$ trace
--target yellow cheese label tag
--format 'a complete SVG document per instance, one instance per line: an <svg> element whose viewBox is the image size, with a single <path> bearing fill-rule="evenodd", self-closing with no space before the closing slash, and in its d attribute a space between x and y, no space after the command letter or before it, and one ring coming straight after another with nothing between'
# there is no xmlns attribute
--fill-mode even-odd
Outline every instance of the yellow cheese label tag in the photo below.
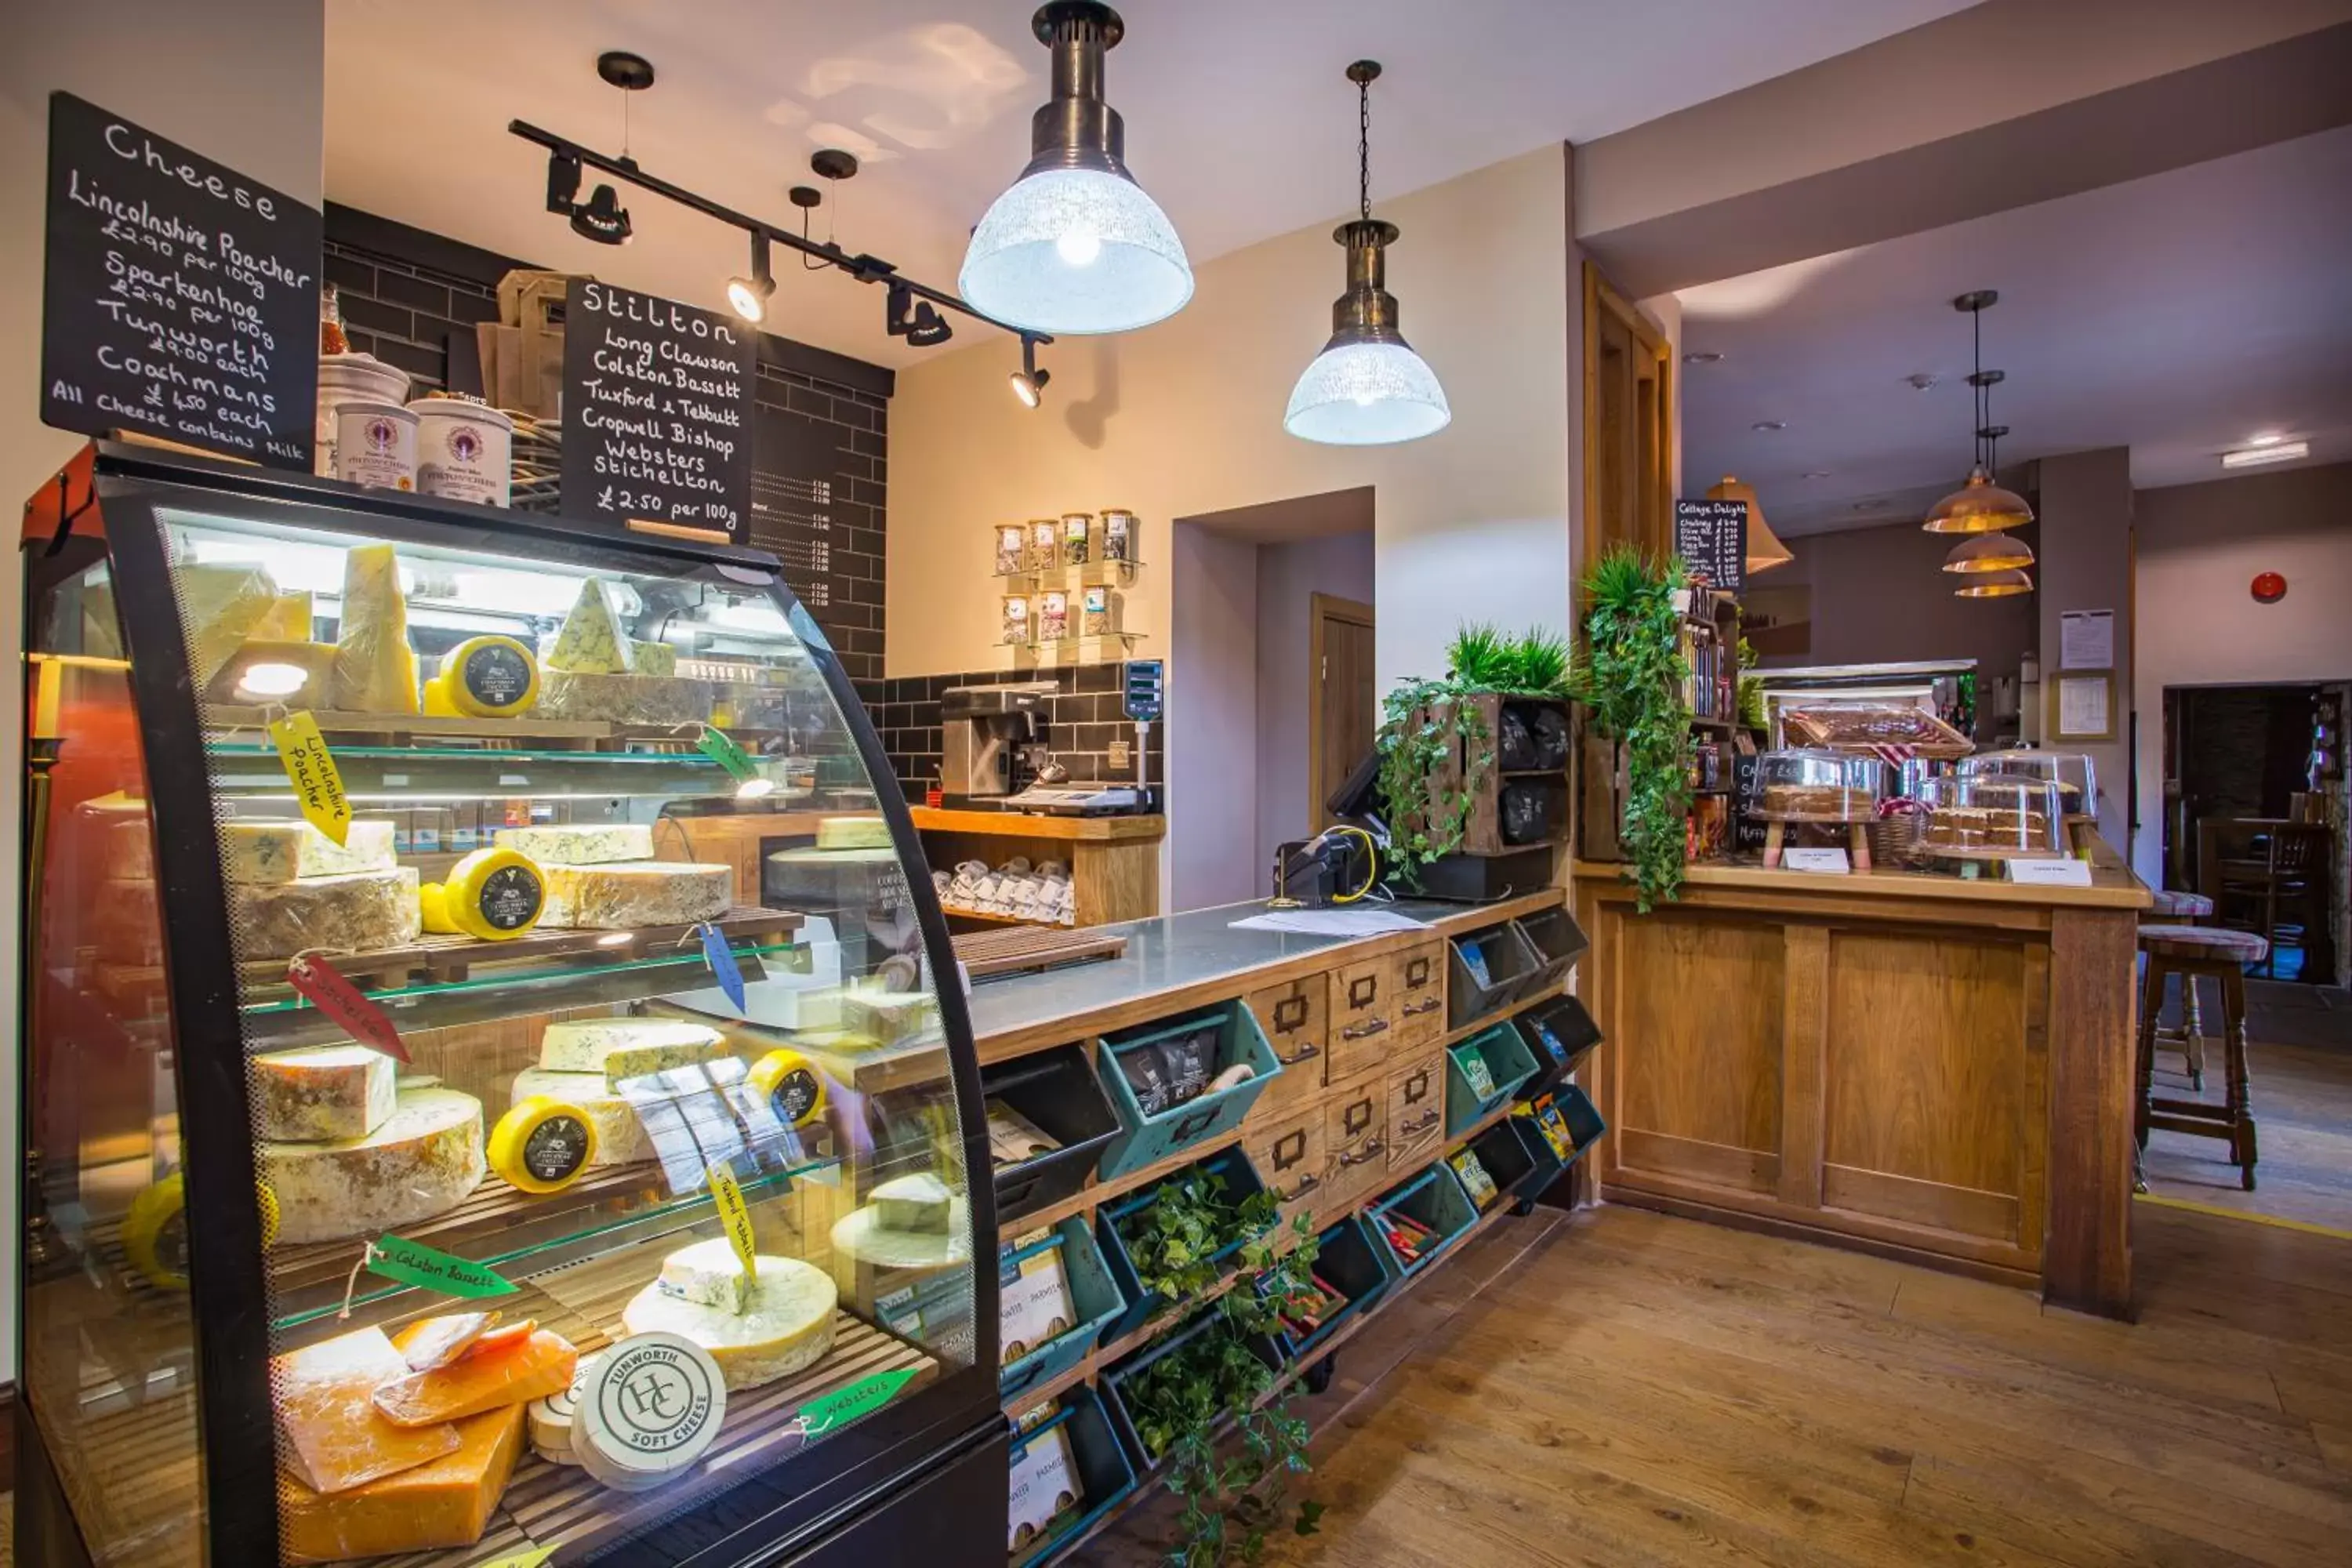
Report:
<svg viewBox="0 0 2352 1568"><path fill-rule="evenodd" d="M510 1554L481 1565L480 1568L540 1568L551 1560L555 1549L551 1546L533 1548L521 1552Z"/></svg>
<svg viewBox="0 0 2352 1568"><path fill-rule="evenodd" d="M750 1280L756 1279L756 1245L749 1207L731 1168L724 1162L713 1162L708 1168L709 1183L731 1247Z"/></svg>
<svg viewBox="0 0 2352 1568"><path fill-rule="evenodd" d="M304 816L311 826L339 847L344 847L352 816L350 803L330 749L312 714L305 709L269 722L268 729Z"/></svg>

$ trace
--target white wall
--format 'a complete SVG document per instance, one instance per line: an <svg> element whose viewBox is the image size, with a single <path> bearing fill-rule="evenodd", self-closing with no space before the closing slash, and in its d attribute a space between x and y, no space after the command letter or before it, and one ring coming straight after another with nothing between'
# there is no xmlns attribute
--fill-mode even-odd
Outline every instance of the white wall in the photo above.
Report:
<svg viewBox="0 0 2352 1568"><path fill-rule="evenodd" d="M2137 644L2136 682L2142 708L2138 750L2138 832L2133 843L2133 867L2143 879L2160 886L2162 865L2162 691L2168 686L2342 681L2352 678L2352 479L2350 463L2137 492L2135 500L2137 542L2137 595L2142 635ZM2263 571L2282 574L2289 584L2284 599L2265 606L2250 594L2251 580Z"/></svg>
<svg viewBox="0 0 2352 1568"><path fill-rule="evenodd" d="M1307 835L1315 816L1309 751L1309 715L1313 674L1309 667L1313 596L1319 594L1371 605L1375 604L1375 555L1372 534L1364 532L1261 545L1257 558L1256 692L1256 842L1261 867L1270 866L1273 846ZM1261 892L1268 873L1260 871Z"/></svg>
<svg viewBox="0 0 2352 1568"><path fill-rule="evenodd" d="M1168 783L1171 841L1181 836L1187 852L1170 858L1169 909L1181 910L1238 901L1254 897L1262 879L1255 847L1257 607L1256 544L1181 523L1171 531L1171 574L1176 606L1169 656Z"/></svg>
<svg viewBox="0 0 2352 1568"><path fill-rule="evenodd" d="M82 438L39 425L38 395L48 96L67 89L314 206L321 201L324 9L320 0L111 0L103 5L9 0L0 44L0 494L11 510L76 450ZM0 1017L8 1032L0 1084L0 1378L16 1375L15 1275L18 1193L16 980L13 957L0 967ZM21 752L21 683L0 681L0 732L6 753L0 773L0 952L16 952ZM0 571L0 634L12 652L21 652L21 565L12 541Z"/></svg>

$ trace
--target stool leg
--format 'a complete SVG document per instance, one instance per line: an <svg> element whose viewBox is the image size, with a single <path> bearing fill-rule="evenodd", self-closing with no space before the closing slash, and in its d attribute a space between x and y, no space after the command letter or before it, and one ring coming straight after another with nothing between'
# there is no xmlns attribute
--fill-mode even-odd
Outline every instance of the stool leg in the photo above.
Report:
<svg viewBox="0 0 2352 1568"><path fill-rule="evenodd" d="M2149 1121L2153 1109L2153 1074L2156 1032L2168 971L2164 958L2154 953L2148 955L2137 1034L2136 1058L2136 1144L2144 1152L2149 1135Z"/></svg>
<svg viewBox="0 0 2352 1568"><path fill-rule="evenodd" d="M2247 1058L2247 1033L2244 981L2242 966L2231 965L2221 976L2224 1013L2227 1095L2232 1162L2241 1168L2242 1190L2255 1190L2257 1156L2256 1126L2251 1110L2250 1079Z"/></svg>
<svg viewBox="0 0 2352 1568"><path fill-rule="evenodd" d="M2198 980L2196 973L2184 972L2181 977L2183 998L2184 1053L2192 1090L2201 1091L2204 1079L2205 1054Z"/></svg>

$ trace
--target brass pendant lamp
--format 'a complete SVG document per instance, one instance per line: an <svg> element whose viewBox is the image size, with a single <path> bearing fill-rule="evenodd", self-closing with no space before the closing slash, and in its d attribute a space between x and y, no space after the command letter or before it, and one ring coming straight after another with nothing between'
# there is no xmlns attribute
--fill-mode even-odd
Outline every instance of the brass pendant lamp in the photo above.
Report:
<svg viewBox="0 0 2352 1568"><path fill-rule="evenodd" d="M1974 392L1975 458L1964 487L1941 500L1922 522L1924 531L1937 533L1979 534L2010 530L2032 521L2035 514L2022 497L1993 482L1993 443L2008 427L1992 426L1990 416L1990 389L2005 378L2003 371L1984 369L1981 363L1981 312L1998 301L1998 291L1985 289L1964 294L1954 299L1954 308L1970 314L1975 349L1969 383ZM2000 567L1984 568L1948 563L1948 569L1957 571L1996 570Z"/></svg>
<svg viewBox="0 0 2352 1568"><path fill-rule="evenodd" d="M1793 559L1792 552L1769 529L1755 488L1727 474L1706 492L1708 500L1743 501L1748 508L1744 570L1748 576L1788 563Z"/></svg>
<svg viewBox="0 0 2352 1568"><path fill-rule="evenodd" d="M1964 585L1955 591L1956 596L1972 598L1993 598L2030 594L2035 590L2031 575L2021 569L1983 573L1973 577Z"/></svg>

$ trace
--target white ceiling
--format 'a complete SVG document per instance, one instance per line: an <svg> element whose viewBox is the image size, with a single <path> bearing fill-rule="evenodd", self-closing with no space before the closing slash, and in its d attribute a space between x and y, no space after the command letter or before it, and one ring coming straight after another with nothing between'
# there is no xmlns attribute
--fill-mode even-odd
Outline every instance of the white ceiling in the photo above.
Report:
<svg viewBox="0 0 2352 1568"><path fill-rule="evenodd" d="M633 104L631 147L646 170L774 222L792 217L784 189L811 181L806 157L819 146L845 146L867 161L834 217L843 245L885 257L924 281L952 289L968 230L1027 159L1029 114L1045 97L1046 54L1029 34L1030 0L331 0L328 9L326 191L330 199L495 250L716 307L724 277L745 268L740 244L718 225L641 195L629 200L637 238L622 253L582 240L541 209L546 158L504 129L516 117L611 152L620 143L621 95L593 76L599 51L633 48L656 63L659 79ZM1360 55L1388 68L1373 92L1374 197L1416 189L1549 142L1603 136L1966 8L1964 0L1511 0L1437 5L1426 0L1135 0L1125 7L1128 38L1108 61L1108 97L1126 117L1130 166L1170 214L1195 262L1339 215L1352 205L1356 177L1354 92L1342 72ZM879 292L841 276L782 273L772 326L782 334L882 363L920 356L881 331Z"/></svg>
<svg viewBox="0 0 2352 1568"><path fill-rule="evenodd" d="M1683 365L1685 481L1694 492L1728 471L1754 484L1774 531L1795 535L1914 519L1965 476L1970 446L1969 320L1948 302L1970 289L1995 288L2001 299L1983 318L1985 363L2009 375L1993 392L1993 419L2012 428L1999 448L2001 462L2119 445L2131 447L2134 485L2150 488L2223 478L2218 455L2262 431L2310 440L2312 464L2352 459L2352 127L1984 218L1682 291L1684 351L1722 353L1720 363ZM1917 372L1939 378L1923 394L1905 384ZM1785 420L1785 431L1757 433L1753 423Z"/></svg>

